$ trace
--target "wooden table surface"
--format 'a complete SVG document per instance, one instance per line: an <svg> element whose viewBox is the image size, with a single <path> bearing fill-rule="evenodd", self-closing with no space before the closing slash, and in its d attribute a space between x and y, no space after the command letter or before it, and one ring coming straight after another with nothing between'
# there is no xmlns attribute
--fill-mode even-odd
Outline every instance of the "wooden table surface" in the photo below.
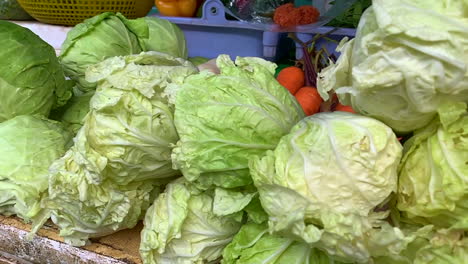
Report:
<svg viewBox="0 0 468 264"><path fill-rule="evenodd" d="M20 218L0 216L0 264L28 264L32 263L49 264L88 264L141 264L138 250L140 241L140 232L142 228L141 223L134 228L127 230L123 230L111 235L97 239L93 239L91 244L81 248L73 247L64 243L62 238L58 234L57 228L51 223L47 223L30 242L26 238L31 226L25 223Z"/></svg>

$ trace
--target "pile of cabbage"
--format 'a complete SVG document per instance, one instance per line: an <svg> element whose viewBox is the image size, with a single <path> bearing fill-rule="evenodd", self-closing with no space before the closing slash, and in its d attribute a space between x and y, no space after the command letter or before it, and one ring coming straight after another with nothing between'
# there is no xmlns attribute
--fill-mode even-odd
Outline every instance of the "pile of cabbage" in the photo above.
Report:
<svg viewBox="0 0 468 264"><path fill-rule="evenodd" d="M103 236L144 223L141 238L140 252L143 263L246 263L350 263L387 264L466 263L468 256L468 62L468 22L464 15L468 7L467 1L375 0L361 20L356 38L340 46L342 53L337 62L319 73L318 88L324 98L335 92L342 103L351 104L358 113L325 112L306 117L297 101L274 77L276 64L259 58L219 56L215 59L216 67L196 66L188 58L183 32L175 25L158 18L127 19L119 14L105 13L76 26L69 33L58 58L50 47L26 29L0 22L0 38L6 26L15 28L6 38L29 48L23 52L34 62L27 62L14 79L0 73L0 91L6 100L12 98L11 89L35 91L0 109L0 211L0 214L18 216L33 223L32 235L50 218L66 242L76 246L88 244L90 238ZM40 75L27 74L37 82L18 81L19 76L36 67L43 71ZM28 45L46 50L41 60L35 58ZM29 35L29 43L19 43L17 30ZM22 112L21 102L30 107Z"/></svg>

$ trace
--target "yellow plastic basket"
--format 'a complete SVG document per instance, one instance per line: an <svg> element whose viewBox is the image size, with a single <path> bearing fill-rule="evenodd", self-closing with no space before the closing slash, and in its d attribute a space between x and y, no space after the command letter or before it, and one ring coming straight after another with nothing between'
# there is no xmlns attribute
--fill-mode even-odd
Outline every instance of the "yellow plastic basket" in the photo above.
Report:
<svg viewBox="0 0 468 264"><path fill-rule="evenodd" d="M18 0L19 3L27 13L37 20L44 23L50 24L67 25L72 26L82 22L84 20L107 11L114 12L119 12L128 18L136 18L146 16L154 4L153 0Z"/></svg>

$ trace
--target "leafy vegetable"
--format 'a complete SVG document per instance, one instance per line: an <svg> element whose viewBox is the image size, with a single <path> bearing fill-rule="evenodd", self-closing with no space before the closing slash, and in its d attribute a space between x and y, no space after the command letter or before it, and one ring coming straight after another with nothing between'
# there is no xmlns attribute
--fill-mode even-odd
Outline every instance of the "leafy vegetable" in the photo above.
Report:
<svg viewBox="0 0 468 264"><path fill-rule="evenodd" d="M74 146L59 160L51 166L51 176L49 184L49 197L44 198L44 207L51 211L52 219L61 229L61 234L67 242L77 245L83 245L88 237L100 236L125 228L132 228L149 205L153 189L164 185L180 172L173 170L170 157L172 146L178 139L173 122L173 105L169 104L166 94L166 88L182 81L184 77L197 71L190 62L160 52L147 52L142 54L110 58L89 68L86 77L88 81L98 82L98 87L90 103L90 111L84 119L84 123L74 140Z"/></svg>
<svg viewBox="0 0 468 264"><path fill-rule="evenodd" d="M48 116L51 109L62 105L71 97L71 86L65 81L65 77L57 58L54 49L48 44L28 29L7 21L0 21L0 45L2 48L0 51L0 97L2 101L0 105L0 122L7 120L20 115L30 115L39 114L44 116Z"/></svg>
<svg viewBox="0 0 468 264"><path fill-rule="evenodd" d="M41 213L40 203L39 203L41 195L47 190L48 184L48 168L52 162L64 154L70 139L71 135L64 130L60 123L37 117L24 115L15 117L0 124L0 214L15 214L27 221L34 219Z"/></svg>
<svg viewBox="0 0 468 264"><path fill-rule="evenodd" d="M453 103L440 107L439 112L439 118L433 121L428 127L416 131L413 137L405 143L405 154L400 166L399 180L398 207L403 212L403 216L423 224L431 224L444 228L454 227L468 230L468 207L467 203L468 195L468 144L467 140L468 132L468 116L466 103Z"/></svg>
<svg viewBox="0 0 468 264"><path fill-rule="evenodd" d="M220 258L223 250L240 228L241 224L233 216L216 216L212 210L214 203L212 191L201 192L182 178L169 184L164 193L160 194L152 206L148 211L145 218L140 249L142 259L145 264L156 263L212 263Z"/></svg>
<svg viewBox="0 0 468 264"><path fill-rule="evenodd" d="M144 17L134 20L126 20L124 21L127 26L136 36L143 51L156 51L166 53L175 57L186 59L188 58L188 51L186 45L185 37L183 31L176 25L167 20L155 17Z"/></svg>
<svg viewBox="0 0 468 264"><path fill-rule="evenodd" d="M79 129L80 129L84 122L85 117L89 111L89 107L90 101L94 94L94 90L84 94L75 95L71 98L67 104L51 113L51 116L60 121L72 132L76 134Z"/></svg>
<svg viewBox="0 0 468 264"><path fill-rule="evenodd" d="M88 67L92 65L100 62L107 58L117 56L122 56L140 53L142 50L135 35L127 29L124 23L126 19L123 15L106 12L88 19L72 28L68 33L66 38L61 48L60 61L64 68L66 75L77 82L81 91L86 92L96 89L96 84L85 80L85 73Z"/></svg>
<svg viewBox="0 0 468 264"><path fill-rule="evenodd" d="M244 264L257 263L272 264L293 263L334 264L340 264L341 262L335 261L323 252L304 243L292 240L292 239L269 234L267 225L260 225L252 223L246 223L236 235L233 240L224 250L222 264Z"/></svg>
<svg viewBox="0 0 468 264"><path fill-rule="evenodd" d="M267 150L275 148L279 139L289 131L304 115L300 107L291 94L276 81L274 75L275 65L260 58L237 58L235 63L226 55L222 55L217 58L217 64L221 71L221 75L216 75L207 71L188 77L177 94L176 98L175 123L180 139L173 151L173 157L174 166L182 171L185 178L190 181L196 181L203 187L214 185L229 188L251 184L251 180L247 162L253 155L261 155Z"/></svg>
<svg viewBox="0 0 468 264"><path fill-rule="evenodd" d="M336 17L332 20L325 26L328 26L346 28L356 28L364 11L372 5L372 0L357 0L351 7L341 14ZM341 4L340 1L332 1L331 3L332 5L337 4Z"/></svg>
<svg viewBox="0 0 468 264"><path fill-rule="evenodd" d="M344 112L327 112L307 117L293 127L290 133L282 138L274 151L268 151L264 157L253 157L249 165L254 183L258 189L263 207L269 216L270 231L303 241L310 245L324 250L334 258L346 262L368 262L371 256L398 254L412 238L401 236L401 232L384 221L389 215L389 209L384 209L391 195L397 188L397 167L400 161L402 148L392 130L382 123L374 119Z"/></svg>
<svg viewBox="0 0 468 264"><path fill-rule="evenodd" d="M374 0L371 8L367 9L362 17L357 31L356 38L339 47L342 53L337 62L321 72L318 84L319 92L324 99L328 99L328 91L335 90L338 94L342 103L351 106L356 112L381 120L398 132L409 132L426 126L436 115L438 107L445 102L468 101L468 68L466 55L468 34L464 12L468 7L468 2L464 1Z"/></svg>
<svg viewBox="0 0 468 264"><path fill-rule="evenodd" d="M0 0L0 19L5 20L33 20L33 18L21 7L17 1L18 0Z"/></svg>
<svg viewBox="0 0 468 264"><path fill-rule="evenodd" d="M173 56L187 59L187 50L184 36L182 31L174 24L166 20L153 17L145 17L133 20L127 19L119 13L115 14L110 12L106 12L86 20L82 23L77 25L68 33L65 41L62 46L61 62L64 66L67 75L78 82L81 91L86 92L95 89L96 84L85 79L85 73L88 67L110 57L137 54L143 51L156 51L166 53Z"/></svg>
<svg viewBox="0 0 468 264"><path fill-rule="evenodd" d="M198 66L205 63L209 61L209 59L204 57L196 56L197 57L192 57L187 59L194 64L196 66Z"/></svg>
<svg viewBox="0 0 468 264"><path fill-rule="evenodd" d="M434 230L431 232L420 233L414 241L409 244L407 248L399 256L395 256L392 258L379 258L375 259L375 263L384 264L460 264L465 263L468 258L468 239L463 237L463 232L457 231L451 231L444 229L439 230Z"/></svg>

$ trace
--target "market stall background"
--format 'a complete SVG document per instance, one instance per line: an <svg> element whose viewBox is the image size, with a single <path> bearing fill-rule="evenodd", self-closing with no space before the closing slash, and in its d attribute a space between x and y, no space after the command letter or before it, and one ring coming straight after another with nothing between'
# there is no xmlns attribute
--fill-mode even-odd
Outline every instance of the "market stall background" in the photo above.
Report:
<svg viewBox="0 0 468 264"><path fill-rule="evenodd" d="M416 1L397 2L378 0L360 17L367 1L361 1L334 19L321 17L312 25L283 28L268 21L255 7L247 14L225 2L207 0L199 8L198 17L162 17L152 11L143 19L129 19L120 14L102 13L75 27L43 24L33 21L14 21L19 27L0 24L31 39L31 47L24 45L26 55L33 46L44 50L55 78L43 85L54 92L33 90L50 99L36 105L19 100L17 104L7 101L0 115L0 131L5 137L0 142L13 157L1 156L4 162L15 160L12 146L22 146L22 141L13 139L11 131L22 131L24 144L35 138L35 133L48 135L29 148L40 158L50 159L48 191L40 196L41 203L20 200L30 194L7 190L2 210L33 221L32 227L15 217L1 217L0 228L5 232L0 241L3 257L35 262L128 263L154 263L160 260L177 261L218 261L222 253L222 263L257 263L270 254L279 264L303 251L303 256L332 260L338 263L404 263L433 260L442 257L453 263L467 261L466 217L465 206L467 187L466 104L468 100L466 63L463 59L466 49L466 21L459 16L461 2L429 7ZM49 49L22 28L29 28L53 48L69 80L61 79L61 71ZM426 8L453 14L450 18L442 15L427 25ZM6 180L26 186L14 172L6 172ZM34 116L16 116L29 111L39 113L61 123ZM409 10L418 12L412 25L404 22ZM41 150L41 144L54 143L47 158ZM330 25L358 25L359 29L334 28ZM157 124L146 117L152 111L157 111ZM303 192L304 187L321 189L320 193ZM100 27L108 30L92 35L86 33ZM118 55L101 60L99 52ZM437 22L449 29L448 33L437 30ZM144 210L146 214L143 227L138 216ZM106 43L117 48L115 53L106 49ZM415 30L414 25L426 25L425 30ZM166 44L162 40L157 34L167 34ZM265 257L261 253L265 245L269 247ZM353 22L341 20L351 14ZM426 187L437 196L421 191ZM7 41L18 36L5 34ZM321 15L328 12L317 5ZM67 142L74 136L72 147ZM177 179L179 169L183 176Z"/></svg>

